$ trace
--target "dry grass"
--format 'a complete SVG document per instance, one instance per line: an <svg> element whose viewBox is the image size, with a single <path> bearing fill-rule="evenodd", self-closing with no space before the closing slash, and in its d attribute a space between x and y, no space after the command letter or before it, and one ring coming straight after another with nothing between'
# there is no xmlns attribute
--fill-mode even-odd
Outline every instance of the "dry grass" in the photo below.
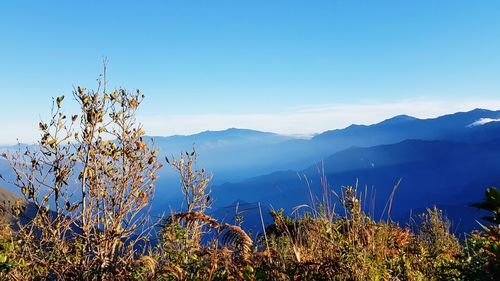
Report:
<svg viewBox="0 0 500 281"><path fill-rule="evenodd" d="M134 115L142 99L138 91L131 93L122 89L108 93L104 82L95 92L78 87L73 94L82 109L81 115L67 116L61 110L62 97L55 99L50 122L39 124L42 135L38 150L28 150L4 157L9 160L16 177L13 182L35 211L30 220L13 228L9 220L0 221L0 280L494 280L499 263L499 225L490 226L483 232L475 233L462 244L449 230L449 223L439 209L428 209L417 227L402 227L390 221L377 221L363 212L361 197L355 187L345 187L337 198L332 198L325 175L321 177L323 196L319 203L312 196L308 211L290 218L281 210L271 212L274 220L257 239L253 239L240 226L222 223L205 213L210 207L209 178L204 169L196 169L196 152L183 154L177 159L166 159L179 174L186 205L162 221L157 232L149 231L147 224L150 219L145 213L153 196L157 170L161 167L156 158L157 154L142 138L143 130L134 123ZM0 197L14 207L0 209L4 213L20 214L23 204L16 204L17 197L0 189ZM334 213L336 203L345 208L342 215ZM392 194L387 206L387 217L391 218ZM491 209L498 214L498 205Z"/></svg>

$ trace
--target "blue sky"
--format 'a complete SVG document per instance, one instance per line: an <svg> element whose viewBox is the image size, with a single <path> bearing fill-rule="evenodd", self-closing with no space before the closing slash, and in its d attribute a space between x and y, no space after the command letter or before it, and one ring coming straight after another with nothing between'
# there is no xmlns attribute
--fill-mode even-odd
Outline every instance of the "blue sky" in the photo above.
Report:
<svg viewBox="0 0 500 281"><path fill-rule="evenodd" d="M292 1L214 1L54 1L3 1L0 5L0 93L3 107L0 111L0 143L13 143L18 139L31 143L37 135L36 124L48 114L50 97L64 94L69 96L74 85L94 87L104 55L109 58L109 79L111 85L142 89L147 98L138 116L150 134L161 135L194 133L201 130L243 127L292 134L308 134L356 123L372 123L392 115L404 113L424 117L481 107L500 110L500 1Z"/></svg>

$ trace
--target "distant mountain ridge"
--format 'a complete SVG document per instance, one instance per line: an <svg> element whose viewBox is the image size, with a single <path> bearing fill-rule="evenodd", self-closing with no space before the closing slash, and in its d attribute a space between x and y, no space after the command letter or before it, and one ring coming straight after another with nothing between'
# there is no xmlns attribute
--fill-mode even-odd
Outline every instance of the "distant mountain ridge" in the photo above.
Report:
<svg viewBox="0 0 500 281"><path fill-rule="evenodd" d="M430 140L434 139L449 140L453 140L459 137L467 138L468 135L475 133L476 129L468 126L482 118L487 118L496 119L500 118L500 111L494 111L482 109L475 109L467 112L461 112L428 119L420 119L405 115L400 115L372 125L355 125L342 129L327 131L313 138L314 141L330 141L334 140L351 141L351 145L358 145L367 146L377 144L381 144L381 142L395 142L407 139L421 139Z"/></svg>
<svg viewBox="0 0 500 281"><path fill-rule="evenodd" d="M343 129L338 129L324 132L315 136L311 139L300 139L252 130L234 128L222 131L210 131L188 136L158 137L154 138L155 143L165 155L175 155L183 151L195 148L199 152L201 164L214 173L216 182L236 181L278 170L289 169L304 169L309 165L337 152L353 146L367 147L383 144L392 144L408 139L435 140L446 140L473 143L485 142L497 138L500 134L500 122L493 122L473 127L467 126L482 118L500 118L500 111L494 111L482 109L477 109L467 112L461 112L430 119L420 119L406 115L400 115L372 125L352 125Z"/></svg>
<svg viewBox="0 0 500 281"><path fill-rule="evenodd" d="M297 203L304 204L308 197L304 192L304 180L300 181L298 174L303 173L317 182L318 168L322 160L332 184L337 185L353 184L357 180L377 187L377 202L384 201L384 196L399 178L403 178L401 191L395 197L402 196L401 202L415 208L421 208L433 202L452 207L455 214L459 213L457 207L467 203L456 199L465 198L470 199L482 197L482 190L490 184L500 184L497 177L498 155L500 132L500 111L477 109L466 112L460 112L429 119L420 119L406 115L399 115L372 125L352 125L345 128L327 131L316 135L310 139L298 138L253 130L232 128L221 131L207 131L187 136L151 137L156 148L160 150L160 156L176 156L195 147L199 157L198 167L203 167L214 175L213 190L217 209L241 200L252 203L257 201L279 207L291 207ZM181 199L178 176L167 166L160 173L154 205L154 211L163 211L178 207ZM421 191L424 197L415 196L403 197L405 190ZM0 173L7 174L9 170L4 161L0 159ZM419 204L412 205L406 200L411 197ZM443 192L434 193L430 186L436 189L443 188ZM12 145L0 150L13 150Z"/></svg>
<svg viewBox="0 0 500 281"><path fill-rule="evenodd" d="M187 150L194 147L199 149L212 148L220 146L252 145L261 144L269 144L282 142L291 139L291 137L283 136L278 134L247 129L230 128L222 131L206 131L191 135L177 135L165 137L152 137L154 140L156 145L160 146L163 150L168 150L172 151L177 150Z"/></svg>
<svg viewBox="0 0 500 281"><path fill-rule="evenodd" d="M210 131L210 130L190 135L175 135L163 137L157 136L152 137L156 139L187 140L207 141L209 140L232 139L258 138L263 138L270 137L275 138L282 139L287 137L277 134L269 132L265 132L249 129L231 128L226 129L218 131Z"/></svg>

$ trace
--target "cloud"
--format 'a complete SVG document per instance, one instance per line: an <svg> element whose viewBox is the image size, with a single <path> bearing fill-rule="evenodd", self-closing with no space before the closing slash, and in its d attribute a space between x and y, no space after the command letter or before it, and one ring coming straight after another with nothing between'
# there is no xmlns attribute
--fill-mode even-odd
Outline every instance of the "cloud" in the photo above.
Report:
<svg viewBox="0 0 500 281"><path fill-rule="evenodd" d="M468 127L471 127L478 126L493 122L499 122L500 120L500 119L484 118L480 118L480 119L468 125Z"/></svg>
<svg viewBox="0 0 500 281"><path fill-rule="evenodd" d="M240 114L225 114L221 113L213 114L158 115L144 115L139 118L149 135L191 134L207 130L221 130L232 127L253 129L291 135L308 135L334 129L343 128L352 124L373 124L400 114L405 114L420 118L432 118L451 113L462 111L467 111L477 108L482 108L496 110L500 109L500 100L441 100L423 98L382 103L378 102L368 102L353 104L334 104L305 107L278 113Z"/></svg>
<svg viewBox="0 0 500 281"><path fill-rule="evenodd" d="M138 116L138 120L142 123L148 135L167 136L177 134L191 134L209 130L223 130L231 127L252 129L296 136L307 136L328 130L341 128L354 124L373 124L400 114L405 114L420 118L431 118L460 111L467 111L477 108L482 108L496 110L500 109L500 99L494 100L436 99L421 98L389 102L377 102L369 101L358 103L315 105L292 109L286 111L249 114L226 114L222 113L204 114L191 114L173 115L165 114L149 115L145 114ZM37 120L27 121L17 120L10 122L0 123L0 144L11 144L16 143L16 139L26 143L32 143L40 136L37 127ZM142 112L147 112L148 108L143 108Z"/></svg>

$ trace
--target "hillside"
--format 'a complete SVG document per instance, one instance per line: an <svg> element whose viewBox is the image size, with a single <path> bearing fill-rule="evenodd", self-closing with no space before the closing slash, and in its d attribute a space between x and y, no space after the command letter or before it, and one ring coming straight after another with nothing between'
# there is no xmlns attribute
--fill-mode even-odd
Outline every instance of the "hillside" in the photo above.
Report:
<svg viewBox="0 0 500 281"><path fill-rule="evenodd" d="M318 168L322 160L331 184L337 188L343 185L355 184L357 178L362 189L366 185L375 192L376 207L383 208L393 185L402 177L402 184L396 195L394 217L407 215L409 209L425 207L429 204L441 204L453 206L469 203L452 199L458 197L474 199L479 198L483 189L497 182L496 172L498 144L496 140L500 138L500 122L495 122L500 115L500 111L477 109L467 112L461 112L430 119L420 119L405 115L396 116L373 125L353 125L346 128L324 132L309 140L299 139L272 133L233 128L222 131L209 131L187 136L152 137L154 144L160 151L161 156L175 156L194 147L198 153L198 167L203 167L213 174L213 188L216 208L233 205L236 201L243 200L251 203L261 201L264 206L283 204L287 209L308 202L307 182L297 176L305 173L312 182L311 187L318 188ZM160 173L153 211L160 212L179 205L182 198L179 192L178 176L170 168L163 168ZM0 172L8 178L10 170L4 161L0 159ZM12 150L14 147L2 147L1 150Z"/></svg>
<svg viewBox="0 0 500 281"><path fill-rule="evenodd" d="M467 143L479 143L486 142L500 138L500 122L491 122L480 125L470 126L481 120L489 119L496 120L500 115L500 111L494 111L482 109L477 109L467 112L461 112L430 119L419 119L405 115L399 116L371 125L353 125L346 128L324 132L309 140L292 138L275 134L243 129L230 129L223 131L213 131L187 136L153 137L155 144L160 150L162 155L177 155L181 152L195 148L199 156L199 166L204 167L214 175L213 183L219 185L228 182L238 182L250 178L282 170L302 170L315 163L335 153L354 146L367 147L385 144L394 144L409 139L432 140L443 140ZM159 186L177 186L177 179L174 173L167 169L162 169ZM162 187L159 191L164 198L173 199L178 191Z"/></svg>
<svg viewBox="0 0 500 281"><path fill-rule="evenodd" d="M457 230L469 230L477 226L473 220L467 218L467 225L461 218L477 215L476 211L466 206L482 198L485 187L500 185L500 176L497 172L497 168L500 164L500 140L477 144L473 144L444 141L407 140L396 144L375 146L366 148L354 147L334 154L323 161L301 171L281 171L236 183L230 183L212 187L217 207L232 205L237 201L260 202L264 206L280 206L290 211L293 207L303 204L310 204L310 199L307 179L316 197L321 198L320 176L322 167L332 189L338 193L342 186L358 184L359 190L367 195L369 202L365 202L365 211L373 214L376 219L380 218L394 185L401 179L401 183L395 194L391 217L404 223L411 211L435 205L442 206L465 206L458 212L455 208L450 215L452 220L458 223Z"/></svg>
<svg viewBox="0 0 500 281"><path fill-rule="evenodd" d="M21 198L16 194L12 192L1 186L0 187L0 220L2 221L6 221L10 220L11 216L10 208Z"/></svg>
<svg viewBox="0 0 500 281"><path fill-rule="evenodd" d="M408 139L435 140L450 140L474 142L478 142L497 137L499 128L499 122L492 122L477 126L473 126L478 121L482 119L490 119L495 120L500 117L500 111L495 111L483 109L475 109L467 112L459 112L428 119L420 119L404 115L394 117L373 125L353 125L344 129L327 131L313 138L313 141L324 142L335 142L339 145L341 144L349 146L368 146L393 143ZM492 134L483 134L489 132Z"/></svg>

